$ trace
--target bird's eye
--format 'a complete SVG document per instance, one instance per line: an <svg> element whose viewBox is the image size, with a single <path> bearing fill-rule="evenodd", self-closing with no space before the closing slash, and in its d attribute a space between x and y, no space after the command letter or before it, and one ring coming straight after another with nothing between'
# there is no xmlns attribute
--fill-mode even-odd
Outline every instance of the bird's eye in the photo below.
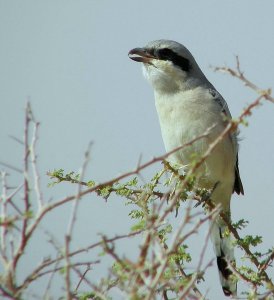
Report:
<svg viewBox="0 0 274 300"><path fill-rule="evenodd" d="M163 49L159 49L158 52L158 57L161 59L170 59L172 54L172 50L171 50L167 48L161 48Z"/></svg>

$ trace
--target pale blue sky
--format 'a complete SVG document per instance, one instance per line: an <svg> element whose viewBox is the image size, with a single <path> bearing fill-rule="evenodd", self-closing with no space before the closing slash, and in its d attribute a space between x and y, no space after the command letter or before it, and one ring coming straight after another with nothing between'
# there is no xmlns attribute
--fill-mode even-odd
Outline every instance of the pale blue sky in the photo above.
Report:
<svg viewBox="0 0 274 300"><path fill-rule="evenodd" d="M16 165L21 163L22 153L20 147L8 135L22 136L23 130L24 106L29 96L36 117L41 123L39 146L39 164L43 180L45 198L70 194L73 190L68 186L51 189L46 188L48 180L45 175L46 171L58 168L77 171L82 163L83 155L89 141L93 141L91 165L88 170L88 177L97 180L105 180L123 172L134 168L141 153L144 161L164 152L161 136L154 104L152 90L142 77L140 66L128 59L127 54L130 49L143 45L152 40L162 38L173 39L184 44L192 53L206 75L227 101L233 116L237 116L256 96L235 79L212 71L210 65L235 65L234 55L239 55L242 67L247 77L263 88L274 87L273 71L274 65L273 53L274 5L273 0L257 1L244 0L223 1L217 0L201 1L122 1L62 0L56 1L26 0L22 1L0 0L0 105L0 133L1 147L0 160ZM265 236L265 249L274 243L273 237L274 151L273 135L274 131L274 106L267 103L253 113L249 127L241 129L240 160L240 170L245 190L245 197L233 197L232 210L234 219L244 218L251 221L247 231ZM105 232L109 234L124 233L128 227L128 209L117 200L107 204L91 195L92 201L84 200L80 207L75 247L89 243L97 239L96 232ZM68 219L69 207L47 219L43 226L56 232L61 241ZM222 295L215 268L211 268L208 279L201 289L209 288L210 299L221 299ZM41 244L34 242L32 257L39 261ZM195 242L199 246L202 237ZM208 259L213 254L209 250Z"/></svg>

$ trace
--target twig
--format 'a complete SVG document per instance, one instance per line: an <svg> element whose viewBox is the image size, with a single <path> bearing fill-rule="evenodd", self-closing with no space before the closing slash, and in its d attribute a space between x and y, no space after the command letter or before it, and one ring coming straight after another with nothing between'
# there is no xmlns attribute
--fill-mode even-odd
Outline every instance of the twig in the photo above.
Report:
<svg viewBox="0 0 274 300"><path fill-rule="evenodd" d="M13 166L5 162L0 161L0 165L1 165L8 168L21 174L23 173L23 170Z"/></svg>
<svg viewBox="0 0 274 300"><path fill-rule="evenodd" d="M77 192L75 197L70 220L68 227L68 236L72 236L72 233L73 229L76 219L77 211L79 203L79 200L81 196L81 184L78 184L78 187ZM85 153L85 157L84 160L80 173L80 177L79 181L82 182L89 160L92 143L89 143L88 148Z"/></svg>
<svg viewBox="0 0 274 300"><path fill-rule="evenodd" d="M76 286L75 291L77 292L83 280L86 279L85 277L87 273L91 270L90 264L89 264L84 272L85 273L81 273L77 268L74 268L74 269L78 275L79 275L80 279Z"/></svg>
<svg viewBox="0 0 274 300"><path fill-rule="evenodd" d="M5 222L8 216L7 215L7 191L6 172L1 172L2 186L2 194L0 199L1 209L1 221L4 222ZM1 247L0 246L1 254L1 259L3 260L4 264L8 264L8 259L6 251L7 239L6 241L7 233L7 226L2 226L0 227L1 233L1 239L0 243Z"/></svg>
<svg viewBox="0 0 274 300"><path fill-rule="evenodd" d="M230 68L226 67L213 67L214 71L217 71L229 74L230 75L237 78L244 83L244 85L250 88L256 92L258 94L264 98L272 102L274 102L274 97L271 96L272 91L269 89L264 90L260 88L245 77L243 72L240 67L240 63L239 58L240 57L236 56L236 71Z"/></svg>
<svg viewBox="0 0 274 300"><path fill-rule="evenodd" d="M19 300L20 300L20 298L16 296L10 291L5 288L7 287L2 286L1 282L0 285L0 295L1 295L6 298L3 299Z"/></svg>
<svg viewBox="0 0 274 300"><path fill-rule="evenodd" d="M19 185L12 193L7 196L7 201L6 199L7 203L8 203L15 209L20 216L23 216L23 213L18 207L12 200L15 195L23 188L24 184L25 183L23 183Z"/></svg>
<svg viewBox="0 0 274 300"><path fill-rule="evenodd" d="M48 291L49 293L50 289L53 279L56 274L56 272L51 272L49 276L49 279L46 286L44 294L42 299L45 299L49 298L48 295ZM60 263L60 261L57 261L55 264L55 269L58 268L58 267Z"/></svg>
<svg viewBox="0 0 274 300"><path fill-rule="evenodd" d="M122 235L118 235L111 238L106 238L88 246L71 252L67 254L68 257L72 257L78 255L82 253L85 253L93 249L103 245L105 243L112 243L120 240L129 238L134 237L144 232L146 230L141 230L137 231L131 232L130 233ZM40 277L40 273L46 268L64 259L65 257L63 253L56 258L54 259L47 259L44 261L38 266L25 278L23 283L17 288L20 289L20 290L24 288L25 289L35 278Z"/></svg>
<svg viewBox="0 0 274 300"><path fill-rule="evenodd" d="M271 266L271 264L274 259L274 249L272 252L263 264L262 263L259 269L259 275L263 274L261 273L263 272L267 269L270 264Z"/></svg>
<svg viewBox="0 0 274 300"><path fill-rule="evenodd" d="M15 254L12 263L12 271L10 272L14 273L15 272L18 261L24 251L25 246L27 242L26 235L27 237L26 230L27 232L28 221L29 219L27 215L28 212L30 207L29 196L29 180L28 176L29 166L28 160L30 151L29 150L29 126L31 119L30 117L31 113L30 103L28 101L26 108L25 119L24 140L24 212L26 215L23 221L22 229L21 234L21 238L20 243L18 249Z"/></svg>
<svg viewBox="0 0 274 300"><path fill-rule="evenodd" d="M38 274L35 280L44 276L48 274L53 274L59 271L64 270L65 267L66 269L66 266L56 266L55 268L51 269L49 269ZM90 266L96 264L100 263L100 260L95 260L97 261L80 262L72 263L70 264L70 268L73 268L79 266L87 266L89 269L90 271Z"/></svg>
<svg viewBox="0 0 274 300"><path fill-rule="evenodd" d="M71 217L69 222L68 227L67 233L65 241L66 241L65 245L66 245L65 255L66 267L66 275L65 273L66 283L67 299L72 299L72 294L70 288L70 255L69 257L70 249L70 243L72 239L72 235L74 226L76 221L76 216L77 214L80 197L81 191L81 185L79 184L78 186L77 193L75 197L72 209ZM85 153L85 157L81 172L80 173L80 181L82 181L89 159L90 153L91 143L90 143L86 152Z"/></svg>
<svg viewBox="0 0 274 300"><path fill-rule="evenodd" d="M8 135L11 139L15 141L21 145L25 146L24 145L24 141L23 141L20 139L12 135Z"/></svg>
<svg viewBox="0 0 274 300"><path fill-rule="evenodd" d="M71 286L70 277L70 265L69 252L70 236L66 235L65 238L65 265L66 263L65 270L65 281L66 299L68 300L72 300Z"/></svg>
<svg viewBox="0 0 274 300"><path fill-rule="evenodd" d="M38 140L38 130L40 123L37 122L36 123L32 115L32 121L34 124L34 130L30 147L31 161L33 174L34 188L34 189L36 193L38 208L40 211L43 205L43 197L40 185L40 175L38 171L37 164L36 145L36 144Z"/></svg>
<svg viewBox="0 0 274 300"><path fill-rule="evenodd" d="M209 229L205 240L204 245L201 252L200 257L196 270L196 272L195 276L192 276L192 278L190 282L188 284L186 288L185 286L184 292L181 296L181 299L186 299L184 298L188 293L190 289L191 289L201 273L201 269L204 258L205 252L207 248L210 237L211 232L212 230L213 222L211 222L211 225ZM210 215L212 220L215 220L218 216L220 212L220 207L216 207L218 208L213 211L212 211ZM204 269L205 270L211 265L212 265L213 260L211 260ZM198 295L200 298L201 299L203 297L200 292Z"/></svg>

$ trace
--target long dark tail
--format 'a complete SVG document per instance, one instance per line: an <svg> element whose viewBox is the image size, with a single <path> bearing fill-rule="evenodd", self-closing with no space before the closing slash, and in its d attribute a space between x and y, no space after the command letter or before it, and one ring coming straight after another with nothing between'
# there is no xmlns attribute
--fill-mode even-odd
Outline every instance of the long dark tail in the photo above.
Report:
<svg viewBox="0 0 274 300"><path fill-rule="evenodd" d="M217 265L218 267L220 280L224 294L227 296L237 296L237 284L235 278L233 278L231 269L229 268L229 264L235 262L234 253L234 246L233 248L231 237L225 233L226 226L220 218L218 218L212 221L211 228L211 239L213 243L215 253L217 257Z"/></svg>

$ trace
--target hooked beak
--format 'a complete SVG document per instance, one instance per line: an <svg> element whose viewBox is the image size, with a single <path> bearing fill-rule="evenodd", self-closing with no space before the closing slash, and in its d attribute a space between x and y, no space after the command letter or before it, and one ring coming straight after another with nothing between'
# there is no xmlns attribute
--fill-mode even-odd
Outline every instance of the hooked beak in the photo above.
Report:
<svg viewBox="0 0 274 300"><path fill-rule="evenodd" d="M151 60L156 58L152 55L153 54L148 53L147 49L143 48L135 48L131 50L130 50L128 54L129 58L135 61L140 62L147 63L151 63Z"/></svg>

